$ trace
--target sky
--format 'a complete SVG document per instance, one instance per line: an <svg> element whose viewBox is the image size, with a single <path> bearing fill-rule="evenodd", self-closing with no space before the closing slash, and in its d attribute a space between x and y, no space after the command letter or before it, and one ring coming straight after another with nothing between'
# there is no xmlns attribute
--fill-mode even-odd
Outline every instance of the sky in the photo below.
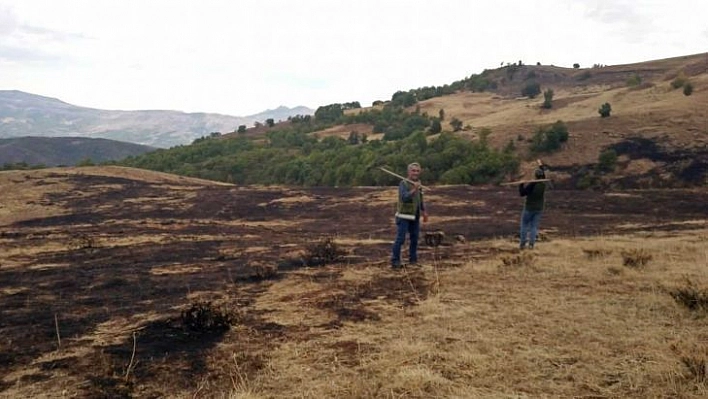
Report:
<svg viewBox="0 0 708 399"><path fill-rule="evenodd" d="M314 107L357 100L365 107L375 100L388 100L395 91L450 83L509 62L563 66L617 65L708 52L708 6L704 0L227 0L0 0L0 90L19 90L55 98L79 106L117 110L161 109L246 116L282 105Z"/></svg>

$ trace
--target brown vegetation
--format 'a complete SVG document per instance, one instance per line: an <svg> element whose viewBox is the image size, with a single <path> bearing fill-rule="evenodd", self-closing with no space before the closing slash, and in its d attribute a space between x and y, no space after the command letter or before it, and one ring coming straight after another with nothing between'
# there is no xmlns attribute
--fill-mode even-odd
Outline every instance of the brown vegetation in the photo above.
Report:
<svg viewBox="0 0 708 399"><path fill-rule="evenodd" d="M708 393L705 377L706 318L676 301L676 292L658 287L681 287L686 278L705 286L708 231L704 204L705 190L637 191L624 195L552 191L542 225L544 233L553 232L553 241L540 241L534 251L519 252L514 239L521 203L514 189L459 186L436 187L428 200L433 217L423 230L468 238L453 245L420 246L422 266L390 271L388 261L393 233L390 194L395 188L329 188L237 187L125 169L90 168L0 173L0 254L0 395L11 397L198 397L263 398L296 397L703 397ZM622 251L650 251L654 258L641 269L619 268ZM337 262L315 267L287 267L307 249ZM587 251L602 251L603 256L589 256ZM499 267L508 258L512 267Z"/></svg>

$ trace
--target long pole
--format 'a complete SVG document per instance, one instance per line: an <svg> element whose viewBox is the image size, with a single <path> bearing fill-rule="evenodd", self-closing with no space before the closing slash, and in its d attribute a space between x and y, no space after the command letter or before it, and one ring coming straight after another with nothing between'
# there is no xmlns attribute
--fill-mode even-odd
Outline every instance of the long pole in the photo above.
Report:
<svg viewBox="0 0 708 399"><path fill-rule="evenodd" d="M415 182L407 178L390 171L383 167L380 167L381 170L389 174L399 178L410 183L415 184L419 184L420 187L427 190L431 190L428 187L424 186L418 182Z"/></svg>

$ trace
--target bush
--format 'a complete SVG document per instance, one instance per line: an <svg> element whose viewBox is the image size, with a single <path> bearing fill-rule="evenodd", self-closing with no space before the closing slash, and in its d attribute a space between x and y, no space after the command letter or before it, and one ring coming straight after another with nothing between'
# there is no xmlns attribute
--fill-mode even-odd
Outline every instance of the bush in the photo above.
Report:
<svg viewBox="0 0 708 399"><path fill-rule="evenodd" d="M683 93L685 96L689 96L691 95L693 91L693 87L691 83L690 82L686 82L684 85L683 89Z"/></svg>
<svg viewBox="0 0 708 399"><path fill-rule="evenodd" d="M578 63L574 63L573 66L574 69L576 69L580 68L580 64Z"/></svg>
<svg viewBox="0 0 708 399"><path fill-rule="evenodd" d="M641 84L642 80L641 76L635 73L628 78L627 83L628 86L633 87L637 86Z"/></svg>
<svg viewBox="0 0 708 399"><path fill-rule="evenodd" d="M683 73L681 73L671 82L671 86L673 89L677 89L683 87L687 80L687 79Z"/></svg>
<svg viewBox="0 0 708 399"><path fill-rule="evenodd" d="M239 125L237 131L237 132L243 134L244 132L245 134L247 129L246 125Z"/></svg>
<svg viewBox="0 0 708 399"><path fill-rule="evenodd" d="M569 135L567 128L564 122L559 120L552 125L546 128L539 128L532 138L531 151L535 153L556 151L561 148L562 144L568 141Z"/></svg>
<svg viewBox="0 0 708 399"><path fill-rule="evenodd" d="M434 119L431 123L431 125L429 129L429 132L432 134L436 134L441 132L442 131L442 127L440 121L436 119Z"/></svg>
<svg viewBox="0 0 708 399"><path fill-rule="evenodd" d="M522 88L521 94L529 98L535 98L537 95L541 93L541 90L540 85L537 81L533 80L529 80L526 84L523 89Z"/></svg>
<svg viewBox="0 0 708 399"><path fill-rule="evenodd" d="M611 107L610 103L606 102L607 103L602 104L599 109L598 112L601 116L602 118L609 117L611 113Z"/></svg>
<svg viewBox="0 0 708 399"><path fill-rule="evenodd" d="M635 268L639 268L644 266L654 257L643 249L631 249L620 252L623 259L623 265L629 267Z"/></svg>
<svg viewBox="0 0 708 399"><path fill-rule="evenodd" d="M183 325L190 330L200 332L218 332L228 330L233 323L235 318L225 309L216 307L210 302L205 302L199 301L194 303L186 310L181 313L181 320Z"/></svg>
<svg viewBox="0 0 708 399"><path fill-rule="evenodd" d="M452 127L454 132L460 131L462 128L463 122L457 118L456 117L452 117L454 118L450 121L451 128Z"/></svg>
<svg viewBox="0 0 708 399"><path fill-rule="evenodd" d="M598 162L598 167L601 171L606 172L612 172L615 170L618 156L614 149L609 149L604 151L599 155Z"/></svg>
<svg viewBox="0 0 708 399"><path fill-rule="evenodd" d="M708 310L708 289L699 287L691 280L687 276L684 286L677 287L669 290L669 293L675 301L690 310Z"/></svg>
<svg viewBox="0 0 708 399"><path fill-rule="evenodd" d="M534 266L536 258L534 254L528 251L525 251L520 253L512 255L505 255L500 258L502 262L502 266L507 267L530 267Z"/></svg>
<svg viewBox="0 0 708 399"><path fill-rule="evenodd" d="M592 76L591 72L586 70L587 71L585 71L576 77L576 80L581 81L587 80L588 79L592 77Z"/></svg>
<svg viewBox="0 0 708 399"><path fill-rule="evenodd" d="M552 101L554 93L553 90L549 88L543 93L544 97L544 101L542 107L543 108L548 109L552 108Z"/></svg>
<svg viewBox="0 0 708 399"><path fill-rule="evenodd" d="M340 249L338 244L330 236L316 243L307 246L303 257L304 261L307 266L320 266L339 262L346 253L344 250Z"/></svg>

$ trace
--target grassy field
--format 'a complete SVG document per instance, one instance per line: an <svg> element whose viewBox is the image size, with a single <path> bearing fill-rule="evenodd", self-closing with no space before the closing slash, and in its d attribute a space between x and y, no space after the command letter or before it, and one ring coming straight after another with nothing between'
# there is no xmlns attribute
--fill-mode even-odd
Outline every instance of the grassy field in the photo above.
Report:
<svg viewBox="0 0 708 399"><path fill-rule="evenodd" d="M520 201L507 187L436 186L429 199L432 217L424 232L442 231L447 235L441 247L420 246L422 266L393 271L387 264L393 232L390 211L394 188L331 188L241 187L124 168L78 168L0 173L0 397L279 398L391 398L660 397L699 398L708 395L705 364L708 359L708 216L704 205L705 189L598 192L555 191L550 193L537 250L519 252L515 241ZM328 262L303 262L324 249L341 251Z"/></svg>

